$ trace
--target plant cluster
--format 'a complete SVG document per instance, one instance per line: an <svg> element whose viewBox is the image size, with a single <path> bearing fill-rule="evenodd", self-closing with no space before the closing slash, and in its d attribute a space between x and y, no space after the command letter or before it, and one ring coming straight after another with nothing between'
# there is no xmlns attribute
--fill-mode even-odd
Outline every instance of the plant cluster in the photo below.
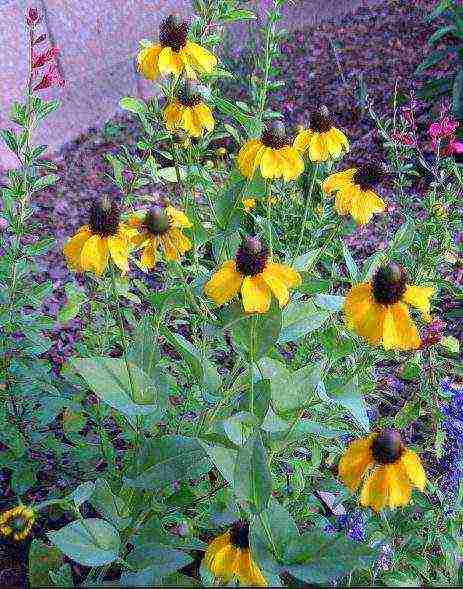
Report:
<svg viewBox="0 0 463 589"><path fill-rule="evenodd" d="M51 286L40 282L35 260L53 242L48 238L34 243L33 193L59 180L42 156L47 146L33 147L32 132L58 104L38 98L45 85L63 83L55 66L35 85L35 71L56 57L56 49L37 55L39 14L31 9L26 22L30 36L30 74L25 104L14 103L10 119L20 130L4 130L1 136L20 162L2 189L0 281L1 366L0 391L4 398L1 464L11 472L11 488L21 501L9 501L0 516L0 533L7 542L27 542L40 522L44 533L30 544L29 577L32 585L54 585L179 586L238 584L245 586L299 586L303 583L369 585L459 583L460 475L451 501L446 497L440 462L459 463L452 432L460 424L458 382L453 376L442 386L443 376L461 374L458 340L448 333L438 311L443 294L461 299L461 288L443 274L459 257L452 237L461 225L461 171L453 156L458 153L457 124L446 113L428 129L434 148L434 160L424 157L415 134L413 111L395 108L392 117L380 117L367 105L389 152L387 162L376 158L346 168L341 159L350 149L349 140L324 105L308 115L305 126L291 131L267 104L269 95L282 83L273 64L284 34L278 30L283 0L276 0L268 12L249 85L249 102L233 102L223 95L221 80L231 76L218 57L226 24L255 17L235 0L194 0L196 14L190 23L173 14L161 21L157 41L142 40L137 60L140 74L153 81L153 96L147 101L125 96L119 104L138 118L142 132L135 149L127 147L106 156L121 198L102 193L86 212L86 221L67 241L62 251L70 270L85 278L67 289L67 302L58 315L62 324L82 315L87 325L74 357L56 375L45 358L55 320L44 316L40 307ZM343 238L358 227L383 220L394 197L404 221L386 247L359 265ZM400 408L398 390L389 410L375 416L371 411L383 401L377 375L398 363L414 391ZM27 492L40 482L40 458L48 453L66 476L65 485L47 487L41 501L26 502ZM427 216L417 222L408 194L421 168L432 180L422 204Z"/></svg>

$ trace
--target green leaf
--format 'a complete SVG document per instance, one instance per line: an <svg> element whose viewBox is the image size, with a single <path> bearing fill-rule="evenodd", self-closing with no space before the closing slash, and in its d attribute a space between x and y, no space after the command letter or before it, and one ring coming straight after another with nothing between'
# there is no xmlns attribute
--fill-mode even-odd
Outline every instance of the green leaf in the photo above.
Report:
<svg viewBox="0 0 463 589"><path fill-rule="evenodd" d="M172 166L158 169L157 173L160 178L168 182L175 183L185 180L187 176L188 171L185 166L180 166L176 167ZM178 169L178 174L176 173Z"/></svg>
<svg viewBox="0 0 463 589"><path fill-rule="evenodd" d="M19 149L17 138L16 134L12 131L8 129L4 129L0 131L0 135L6 145L12 152L17 153Z"/></svg>
<svg viewBox="0 0 463 589"><path fill-rule="evenodd" d="M209 392L213 392L220 386L220 378L217 369L211 360L203 356L200 350L179 334L171 332L167 327L160 325L160 332L165 339L169 342L182 357L184 361L188 363L196 377L207 388Z"/></svg>
<svg viewBox="0 0 463 589"><path fill-rule="evenodd" d="M243 445L248 438L252 434L254 429L257 424L257 419L251 412L239 412L224 420L222 425L227 436L235 445Z"/></svg>
<svg viewBox="0 0 463 589"><path fill-rule="evenodd" d="M46 545L42 540L34 538L31 543L29 550L28 573L28 579L31 587L50 586L50 577L49 572L58 570L63 565L63 556L59 549L55 547Z"/></svg>
<svg viewBox="0 0 463 589"><path fill-rule="evenodd" d="M55 532L50 532L47 534L52 543L56 546L68 557L85 566L100 566L112 563L118 558L121 543L119 535L117 531L113 526L101 519L89 518L86 519L74 521Z"/></svg>
<svg viewBox="0 0 463 589"><path fill-rule="evenodd" d="M90 389L103 401L112 407L129 416L147 415L160 409L158 404L156 391L153 381L139 368L133 364L129 363L130 375L124 360L116 358L97 357L93 358L79 358L71 360L71 365L85 380Z"/></svg>
<svg viewBox="0 0 463 589"><path fill-rule="evenodd" d="M234 481L234 471L237 455L237 451L220 445L211 446L200 440L200 444L208 455L210 459L225 479L232 485Z"/></svg>
<svg viewBox="0 0 463 589"><path fill-rule="evenodd" d="M26 462L22 462L17 465L13 472L10 485L14 493L18 495L22 495L32 487L36 483L37 477L37 473L39 469L39 464L30 464Z"/></svg>
<svg viewBox="0 0 463 589"><path fill-rule="evenodd" d="M119 105L122 109L127 110L130 112L137 114L145 114L147 111L147 106L145 102L139 99L131 97L125 97L120 100Z"/></svg>
<svg viewBox="0 0 463 589"><path fill-rule="evenodd" d="M231 329L232 334L235 342L239 348L248 354L253 356L254 360L258 359L266 354L274 345L277 341L280 333L282 322L282 314L276 302L272 300L272 304L268 312L262 315L250 315L245 313L239 305L229 308L230 313L234 312L235 316Z"/></svg>
<svg viewBox="0 0 463 589"><path fill-rule="evenodd" d="M348 269L349 275L352 283L356 283L359 278L359 269L348 247L345 242L341 241L342 246L342 250L345 262Z"/></svg>
<svg viewBox="0 0 463 589"><path fill-rule="evenodd" d="M321 252L321 247L316 249L310 250L305 253L300 255L296 257L293 263L291 264L294 269L302 272L306 272L310 271L317 261ZM286 262L290 262L290 258L288 258Z"/></svg>
<svg viewBox="0 0 463 589"><path fill-rule="evenodd" d="M115 525L118 530L124 530L130 522L130 511L121 497L114 495L108 483L105 479L97 479L94 484L94 489L90 498L90 502L97 512L108 521Z"/></svg>
<svg viewBox="0 0 463 589"><path fill-rule="evenodd" d="M54 173L49 175L39 177L33 182L32 191L35 192L42 190L54 184L58 181L60 177Z"/></svg>
<svg viewBox="0 0 463 589"><path fill-rule="evenodd" d="M200 441L194 438L172 435L150 440L144 446L140 457L126 481L130 486L143 489L161 489L174 481L192 477L195 470L203 469L210 466L210 462Z"/></svg>
<svg viewBox="0 0 463 589"><path fill-rule="evenodd" d="M325 391L323 387L318 387L318 392L321 399L329 402L338 404L349 411L363 429L367 432L370 430L370 425L364 398L355 382L349 381L348 383L339 385L337 382L331 382L331 386L327 385L330 391Z"/></svg>
<svg viewBox="0 0 463 589"><path fill-rule="evenodd" d="M264 447L260 433L258 431L255 435L249 438L245 445L239 448L234 474L234 488L237 495L240 499L249 502L251 508L255 513L259 513L266 509L272 490L272 477L269 469L267 453Z"/></svg>
<svg viewBox="0 0 463 589"><path fill-rule="evenodd" d="M407 251L413 242L416 231L415 226L413 219L407 219L399 228L396 232L390 244L389 249L392 252L397 253Z"/></svg>
<svg viewBox="0 0 463 589"><path fill-rule="evenodd" d="M291 301L284 309L282 313L282 328L278 340L279 344L298 340L322 327L325 322L330 316L331 312L317 307L312 300L304 302L296 301Z"/></svg>
<svg viewBox="0 0 463 589"><path fill-rule="evenodd" d="M150 579L149 586L157 586L156 579L160 579L175 572L191 563L193 560L189 555L182 551L159 543L149 543L135 548L127 557L127 561L130 565L144 573L145 579ZM131 579L126 573L123 580L125 584ZM122 586L134 586L133 584L125 585Z"/></svg>
<svg viewBox="0 0 463 589"><path fill-rule="evenodd" d="M316 294L314 301L317 306L327 310L336 312L342 310L344 306L345 300L344 296L324 294Z"/></svg>
<svg viewBox="0 0 463 589"><path fill-rule="evenodd" d="M251 537L256 534L267 543L267 548L271 551L275 548L276 552L275 556L279 561L286 562L286 555L291 553L292 545L300 536L297 526L289 512L282 506L275 499L271 498L268 508L262 512L258 518L253 518L250 531ZM267 531L269 532L272 540L270 545Z"/></svg>

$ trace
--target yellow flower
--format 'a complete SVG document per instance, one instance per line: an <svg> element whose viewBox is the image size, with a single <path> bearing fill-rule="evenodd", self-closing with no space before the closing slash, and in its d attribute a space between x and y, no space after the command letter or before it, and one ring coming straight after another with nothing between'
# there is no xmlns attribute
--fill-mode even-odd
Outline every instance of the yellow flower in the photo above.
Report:
<svg viewBox="0 0 463 589"><path fill-rule="evenodd" d="M298 272L286 265L270 262L268 250L255 236L245 239L237 251L235 260L226 261L205 285L205 294L220 306L228 302L241 291L244 310L248 313L266 313L270 306L272 294L276 297L281 308L288 303L289 297L289 288L301 285L301 278Z"/></svg>
<svg viewBox="0 0 463 589"><path fill-rule="evenodd" d="M416 325L409 315L408 304L419 310L426 321L430 321L430 298L435 292L434 287L420 287L407 284L407 277L404 269L396 263L390 263L385 266L379 268L371 282L362 283L351 288L347 295L344 308L347 325L371 343L377 345L382 344L385 349L410 350L419 348L421 341Z"/></svg>
<svg viewBox="0 0 463 589"><path fill-rule="evenodd" d="M91 206L89 224L84 226L68 241L63 250L69 267L78 272L88 271L100 275L106 270L110 257L124 274L129 270L128 257L131 232L125 224L120 222L120 215L118 206L114 201L110 202L106 197L100 201L94 201Z"/></svg>
<svg viewBox="0 0 463 589"><path fill-rule="evenodd" d="M252 178L258 167L263 178L278 178L282 177L286 181L296 180L304 170L304 163L300 154L295 148L290 146L289 140L286 137L284 127L279 121L267 127L267 128L259 139L251 139L240 149L237 162L240 172L247 178Z"/></svg>
<svg viewBox="0 0 463 589"><path fill-rule="evenodd" d="M194 137L198 137L202 136L204 131L213 131L214 127L214 119L211 111L208 105L203 102L200 97L189 84L185 84L178 96L177 100L168 104L164 111L164 115L167 129L171 131L175 131L180 128Z"/></svg>
<svg viewBox="0 0 463 589"><path fill-rule="evenodd" d="M384 202L372 189L381 178L382 172L379 167L373 164L366 164L362 167L349 169L330 175L323 184L324 193L331 194L336 191L335 203L335 207L339 214L344 215L350 214L354 218L357 223L363 225L369 222L374 213L379 213L384 211L386 207Z"/></svg>
<svg viewBox="0 0 463 589"><path fill-rule="evenodd" d="M6 511L0 514L0 533L7 537L11 536L16 541L23 541L30 533L35 520L35 514L32 509L23 505L20 505L15 508Z"/></svg>
<svg viewBox="0 0 463 589"><path fill-rule="evenodd" d="M159 43L141 49L138 55L138 69L147 79L154 80L161 75L173 74L178 77L184 72L188 78L193 79L197 78L197 74L211 73L217 64L217 58L211 53L199 45L187 39L189 28L187 23L182 21L177 16L171 15L160 24Z"/></svg>
<svg viewBox="0 0 463 589"><path fill-rule="evenodd" d="M361 485L360 503L366 507L370 507L377 512L386 506L392 509L409 504L413 486L423 491L426 483L426 475L418 455L404 445L398 432L386 429L350 443L339 464L339 476L350 490L354 493Z"/></svg>
<svg viewBox="0 0 463 589"><path fill-rule="evenodd" d="M129 226L137 230L136 234L132 236L132 243L137 246L143 246L143 251L141 261L142 266L147 269L153 269L157 260L157 250L162 247L166 259L170 261L178 261L182 255L192 248L191 240L183 234L182 229L193 227L184 213L171 206L154 206L148 212L134 215L129 219Z"/></svg>
<svg viewBox="0 0 463 589"><path fill-rule="evenodd" d="M242 200L242 203L246 212L248 212L256 207L257 202L255 198L246 198Z"/></svg>
<svg viewBox="0 0 463 589"><path fill-rule="evenodd" d="M236 521L227 532L214 539L209 545L206 551L205 558L205 564L216 578L223 582L228 583L233 580L237 580L242 586L255 587L267 587L268 584L259 567L254 561L250 552L249 543L249 523L242 521Z"/></svg>
<svg viewBox="0 0 463 589"><path fill-rule="evenodd" d="M349 151L349 143L347 138L342 131L332 126L329 115L329 111L326 107L322 107L311 115L310 122L310 127L299 132L294 141L293 146L304 154L308 149L308 154L311 161L316 162L324 162L331 158L339 158L343 152Z"/></svg>

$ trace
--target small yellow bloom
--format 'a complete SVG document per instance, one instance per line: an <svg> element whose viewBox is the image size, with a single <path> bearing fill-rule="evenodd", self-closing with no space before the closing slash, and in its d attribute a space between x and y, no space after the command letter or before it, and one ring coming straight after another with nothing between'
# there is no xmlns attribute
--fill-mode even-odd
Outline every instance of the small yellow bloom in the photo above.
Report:
<svg viewBox="0 0 463 589"><path fill-rule="evenodd" d="M347 170L330 175L323 184L323 191L328 194L336 193L335 202L335 207L339 214L344 215L350 214L358 224L363 225L369 222L374 213L379 213L384 211L386 207L384 202L372 189L380 179L382 174L381 170L373 164L367 164L358 168L347 169Z"/></svg>
<svg viewBox="0 0 463 589"><path fill-rule="evenodd" d="M250 552L249 543L249 523L242 521L236 521L227 532L214 539L209 545L206 551L205 558L205 564L216 578L220 581L226 583L237 580L242 586L253 587L267 587L268 584L259 567L255 562Z"/></svg>
<svg viewBox="0 0 463 589"><path fill-rule="evenodd" d="M259 139L251 139L240 149L237 162L240 172L247 178L252 178L259 167L262 177L272 179L281 177L287 182L298 178L304 169L304 163L300 154L295 148L291 146L289 141L286 137L284 128L281 123L277 122L267 128L263 134Z"/></svg>
<svg viewBox="0 0 463 589"><path fill-rule="evenodd" d="M272 294L276 297L281 307L285 306L289 299L289 289L301 285L301 278L298 272L286 265L270 262L268 250L256 237L246 238L238 249L235 260L226 261L205 285L205 292L217 305L221 306L229 301L240 292L246 313L266 313L270 306Z"/></svg>
<svg viewBox="0 0 463 589"><path fill-rule="evenodd" d="M141 49L138 55L138 69L147 79L154 80L160 76L172 74L178 77L184 72L188 78L195 79L198 74L211 73L217 64L217 58L210 52L199 45L187 39L189 28L187 23L182 21L177 16L171 15L160 24L159 43Z"/></svg>
<svg viewBox="0 0 463 589"><path fill-rule="evenodd" d="M35 514L32 509L23 505L20 505L15 508L6 511L0 514L0 534L7 537L11 537L16 541L23 541L30 533L35 520Z"/></svg>
<svg viewBox="0 0 463 589"><path fill-rule="evenodd" d="M294 141L293 146L303 153L307 151L311 161L316 162L324 162L331 158L339 158L343 152L349 152L349 143L347 138L342 131L332 126L327 108L323 107L313 113L310 119L310 127L299 132Z"/></svg>
<svg viewBox="0 0 463 589"><path fill-rule="evenodd" d="M143 251L141 261L142 266L147 269L152 269L156 265L158 248L162 247L166 259L170 261L178 261L192 246L190 239L183 234L182 229L193 227L184 213L171 206L164 207L160 206L154 206L147 212L133 215L129 221L129 226L137 230L136 234L132 236L132 243L137 246L143 246Z"/></svg>
<svg viewBox="0 0 463 589"><path fill-rule="evenodd" d="M338 468L340 477L349 489L354 493L361 485L360 503L366 507L370 507L377 512L386 507L393 509L409 504L413 486L423 491L426 483L426 475L418 455L404 445L398 432L394 430L383 430L367 437L351 442L341 460Z"/></svg>
<svg viewBox="0 0 463 589"><path fill-rule="evenodd" d="M242 200L242 203L246 212L248 212L256 207L257 203L256 199L254 198L246 198Z"/></svg>
<svg viewBox="0 0 463 589"><path fill-rule="evenodd" d="M185 85L179 94L177 100L168 104L164 111L164 117L167 129L173 132L181 128L193 137L199 137L203 135L204 131L212 132L214 128L214 119L211 111L208 105L204 103L199 95L194 93L194 91L189 85Z"/></svg>
<svg viewBox="0 0 463 589"><path fill-rule="evenodd" d="M120 222L120 216L118 204L105 198L100 201L94 201L91 207L89 224L80 228L76 235L69 240L63 250L69 267L73 270L79 272L89 271L101 276L106 271L110 257L125 275L129 270L128 259L131 232L125 224Z"/></svg>
<svg viewBox="0 0 463 589"><path fill-rule="evenodd" d="M407 277L404 269L396 263L390 263L385 266L379 268L371 282L362 283L351 288L347 295L344 308L346 324L358 334L374 345L383 345L385 349L407 350L420 348L421 340L416 325L410 317L408 304L418 309L426 321L430 321L430 298L435 292L434 287L420 287L407 284Z"/></svg>

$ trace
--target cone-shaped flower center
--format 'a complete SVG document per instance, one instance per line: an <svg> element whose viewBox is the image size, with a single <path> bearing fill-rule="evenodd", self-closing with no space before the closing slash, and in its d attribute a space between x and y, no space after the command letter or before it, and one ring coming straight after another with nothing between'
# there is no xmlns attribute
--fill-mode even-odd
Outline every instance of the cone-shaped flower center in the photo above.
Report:
<svg viewBox="0 0 463 589"><path fill-rule="evenodd" d="M397 303L405 293L407 277L405 270L398 263L391 262L386 265L379 268L376 273L372 281L374 299L378 303L386 305Z"/></svg>
<svg viewBox="0 0 463 589"><path fill-rule="evenodd" d="M384 175L384 173L380 166L374 163L368 163L359 167L355 173L353 177L354 183L358 185L363 190L370 190L376 186L382 179Z"/></svg>
<svg viewBox="0 0 463 589"><path fill-rule="evenodd" d="M188 24L180 19L177 15L172 15L172 14L161 22L159 32L159 42L164 47L170 47L175 51L180 51L186 44L187 37L189 30Z"/></svg>
<svg viewBox="0 0 463 589"><path fill-rule="evenodd" d="M261 142L267 147L275 149L280 149L290 144L289 143L286 134L285 127L282 121L275 121L267 126L261 137Z"/></svg>
<svg viewBox="0 0 463 589"><path fill-rule="evenodd" d="M196 90L195 86L189 82L185 82L181 88L178 94L178 100L183 106L188 107L192 107L198 105L202 100L201 96Z"/></svg>
<svg viewBox="0 0 463 589"><path fill-rule="evenodd" d="M320 133L324 133L329 131L332 127L332 125L329 116L329 112L327 107L323 106L312 113L310 117L310 129L315 132Z"/></svg>
<svg viewBox="0 0 463 589"><path fill-rule="evenodd" d="M144 224L149 232L155 235L161 235L165 233L170 229L171 225L170 219L166 213L165 208L160 206L153 206L148 212L146 216Z"/></svg>
<svg viewBox="0 0 463 589"><path fill-rule="evenodd" d="M118 231L120 220L120 214L118 204L114 201L110 201L106 196L102 199L93 201L90 208L90 214L89 223L92 233L105 237L116 235Z"/></svg>
<svg viewBox="0 0 463 589"><path fill-rule="evenodd" d="M386 429L380 431L372 443L371 449L374 460L381 465L391 464L399 460L403 452L403 445L400 433L392 429Z"/></svg>
<svg viewBox="0 0 463 589"><path fill-rule="evenodd" d="M230 530L230 539L233 546L240 549L244 550L249 548L249 523L241 520L237 520L232 526Z"/></svg>
<svg viewBox="0 0 463 589"><path fill-rule="evenodd" d="M238 271L245 276L254 276L263 272L267 263L269 254L268 249L257 237L248 237L241 244L237 251L235 260Z"/></svg>

